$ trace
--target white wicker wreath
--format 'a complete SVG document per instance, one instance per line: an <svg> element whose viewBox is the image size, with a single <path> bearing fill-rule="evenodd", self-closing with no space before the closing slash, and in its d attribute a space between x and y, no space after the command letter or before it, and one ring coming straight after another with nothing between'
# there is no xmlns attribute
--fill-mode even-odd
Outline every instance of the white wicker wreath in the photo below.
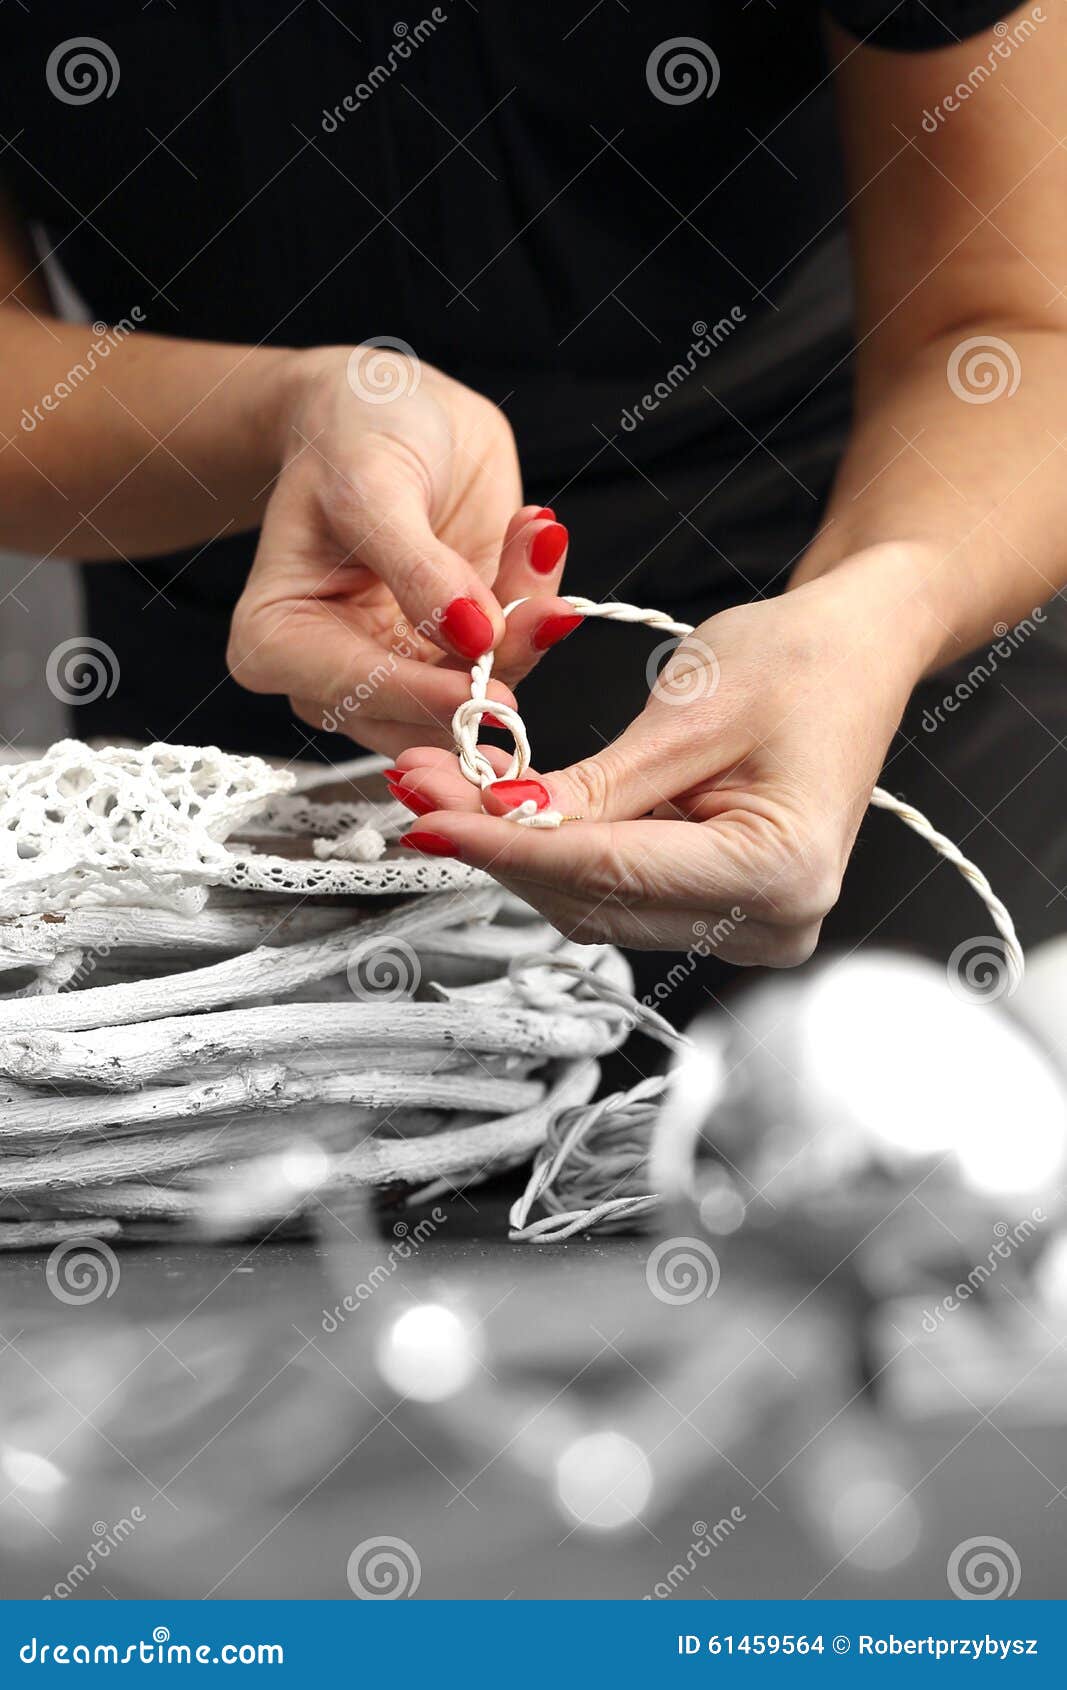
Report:
<svg viewBox="0 0 1067 1690"><path fill-rule="evenodd" d="M0 767L0 1247L52 1244L82 1226L96 1236L143 1236L197 1219L232 1233L292 1220L331 1192L352 1185L394 1188L400 1196L472 1182L529 1157L560 1112L588 1101L598 1082L597 1057L619 1045L640 1012L628 997L627 965L610 947L576 949L478 870L391 850L411 819L403 806L341 786L341 798L315 797L315 788L376 773L381 759L295 773L215 750L164 745L97 750L65 740L37 759Z"/></svg>

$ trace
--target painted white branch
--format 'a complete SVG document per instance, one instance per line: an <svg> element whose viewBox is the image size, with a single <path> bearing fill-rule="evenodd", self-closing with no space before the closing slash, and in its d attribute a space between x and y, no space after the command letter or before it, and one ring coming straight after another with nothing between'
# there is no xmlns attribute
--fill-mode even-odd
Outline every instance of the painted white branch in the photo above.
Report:
<svg viewBox="0 0 1067 1690"><path fill-rule="evenodd" d="M272 1060L278 1050L300 1041L320 1053L339 1048L355 1051L362 1044L388 1048L426 1047L572 1058L602 1054L619 1044L619 1018L608 1011L601 1017L548 1012L505 1004L459 1003L424 1004L401 1001L344 1005L290 1004L159 1019L134 1026L70 1032L43 1030L0 1037L0 1073L21 1082L74 1083L126 1091L164 1078L178 1069L193 1069L205 1062Z"/></svg>
<svg viewBox="0 0 1067 1690"><path fill-rule="evenodd" d="M279 948L261 947L249 953L161 980L106 986L45 998L0 1001L0 1034L38 1028L73 1029L122 1025L208 1009L218 1004L275 996L344 970L354 948L375 939L400 940L491 915L498 900L493 889L430 896L307 944Z"/></svg>
<svg viewBox="0 0 1067 1690"><path fill-rule="evenodd" d="M84 1237L86 1233L85 1225L79 1221L41 1219L21 1222L0 1221L0 1251L27 1250L48 1248L67 1240ZM122 1229L116 1219L104 1219L93 1227L93 1237L98 1240L116 1237Z"/></svg>
<svg viewBox="0 0 1067 1690"><path fill-rule="evenodd" d="M431 1105L436 1109L513 1110L535 1102L545 1093L541 1081L488 1075L473 1067L463 1074L447 1073L427 1062L428 1074L417 1075L409 1066L393 1072L363 1068L357 1073L334 1072L312 1076L295 1075L276 1065L240 1070L209 1084L148 1088L125 1094L108 1093L73 1097L50 1096L9 1108L0 1121L0 1140L33 1138L37 1143L137 1124L169 1128L191 1119L256 1110L286 1110L306 1105L357 1104L373 1109ZM4 1188L5 1163L0 1160L0 1189Z"/></svg>

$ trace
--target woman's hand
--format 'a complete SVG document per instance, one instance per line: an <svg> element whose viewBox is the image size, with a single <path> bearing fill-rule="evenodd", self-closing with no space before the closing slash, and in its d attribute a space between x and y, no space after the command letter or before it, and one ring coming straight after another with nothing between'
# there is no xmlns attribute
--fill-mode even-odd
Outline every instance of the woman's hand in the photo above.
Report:
<svg viewBox="0 0 1067 1690"><path fill-rule="evenodd" d="M413 743L451 744L447 723L469 689L470 664L499 642L491 700L514 703L510 688L540 656L531 637L547 611L567 608L554 599L565 561L567 536L550 511L521 505L521 483L511 428L496 405L434 369L382 348L356 347L297 354L280 430L281 470L266 511L254 565L234 614L227 660L236 679L253 691L288 694L295 713L317 728L339 731L392 757ZM550 603L520 609L505 628L501 604L533 594L548 595Z"/></svg>
<svg viewBox="0 0 1067 1690"><path fill-rule="evenodd" d="M404 753L395 790L420 817L408 839L414 848L451 853L490 872L537 908L564 934L579 941L611 941L637 948L686 950L699 941L733 963L790 966L812 954L823 918L835 901L853 841L905 703L940 635L924 610L922 581L931 561L900 546L884 546L856 555L828 575L776 599L728 610L704 623L669 659L641 716L603 753L532 782L496 784L483 797L499 817L525 797L583 819L554 831L526 828L481 813L482 796L462 777L453 756L430 749ZM619 629L618 662L640 661L625 630ZM502 771L508 758L488 753Z"/></svg>

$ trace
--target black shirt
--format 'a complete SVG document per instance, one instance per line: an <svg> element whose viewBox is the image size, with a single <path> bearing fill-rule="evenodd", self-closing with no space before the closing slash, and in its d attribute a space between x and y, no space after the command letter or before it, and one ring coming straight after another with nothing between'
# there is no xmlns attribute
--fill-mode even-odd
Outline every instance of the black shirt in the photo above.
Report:
<svg viewBox="0 0 1067 1690"><path fill-rule="evenodd" d="M820 9L811 2L665 0L653 7L485 0L399 8L379 2L77 4L2 10L2 172L25 216L40 228L95 320L121 321L137 306L152 333L299 346L391 336L504 406L517 435L528 497L553 504L572 531L570 586L705 614L727 601L774 589L815 523L848 423L849 306L838 152ZM249 696L224 677L225 626L255 545L244 535L191 555L85 570L92 630L118 652L122 686L79 714L78 730L218 741L236 749L291 750L301 742L283 702ZM828 11L885 50L936 48L991 24L1005 9L989 0L947 3L834 0ZM88 36L106 90L93 100L64 100L49 85L65 75L62 43Z"/></svg>

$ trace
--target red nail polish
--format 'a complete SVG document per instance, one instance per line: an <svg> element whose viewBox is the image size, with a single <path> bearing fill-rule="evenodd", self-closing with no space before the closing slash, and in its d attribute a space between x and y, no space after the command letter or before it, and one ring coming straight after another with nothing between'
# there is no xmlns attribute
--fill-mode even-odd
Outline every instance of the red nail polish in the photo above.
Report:
<svg viewBox="0 0 1067 1690"><path fill-rule="evenodd" d="M482 718L482 724L487 726L505 731L508 731L505 724L494 715L487 713Z"/></svg>
<svg viewBox="0 0 1067 1690"><path fill-rule="evenodd" d="M532 634L532 645L537 650L544 651L570 634L583 620L583 616L577 613L565 614L557 613L545 617Z"/></svg>
<svg viewBox="0 0 1067 1690"><path fill-rule="evenodd" d="M494 781L488 789L510 808L514 808L529 800L533 801L538 811L548 808L551 802L550 795L545 787L538 781L530 779Z"/></svg>
<svg viewBox="0 0 1067 1690"><path fill-rule="evenodd" d="M388 782L398 780L404 778L404 772L396 766L382 771L383 778Z"/></svg>
<svg viewBox="0 0 1067 1690"><path fill-rule="evenodd" d="M436 804L422 795L406 788L401 784L395 784L391 788L394 797L411 810L415 815L420 816L427 814L438 808Z"/></svg>
<svg viewBox="0 0 1067 1690"><path fill-rule="evenodd" d="M554 570L567 547L569 537L567 529L561 524L553 522L550 526L539 532L532 541L530 551L530 561L533 568L540 573L548 574Z"/></svg>
<svg viewBox="0 0 1067 1690"><path fill-rule="evenodd" d="M459 654L473 660L483 655L493 644L493 629L490 620L474 600L467 598L457 598L450 603L442 618L441 626L446 638Z"/></svg>
<svg viewBox="0 0 1067 1690"><path fill-rule="evenodd" d="M543 520L556 521L556 515L553 509L549 507L543 507L536 511L530 520Z"/></svg>
<svg viewBox="0 0 1067 1690"><path fill-rule="evenodd" d="M398 840L399 845L418 851L423 854L442 856L453 856L458 854L453 843L437 832L416 830L407 833Z"/></svg>

